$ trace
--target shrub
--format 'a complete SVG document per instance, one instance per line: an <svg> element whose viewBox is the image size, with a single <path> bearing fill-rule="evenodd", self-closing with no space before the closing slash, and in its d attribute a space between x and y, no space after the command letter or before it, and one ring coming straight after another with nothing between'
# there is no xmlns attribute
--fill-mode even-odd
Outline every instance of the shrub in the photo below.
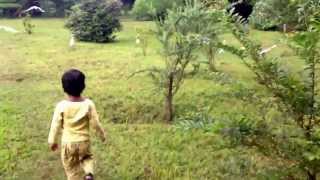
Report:
<svg viewBox="0 0 320 180"><path fill-rule="evenodd" d="M101 43L113 41L115 38L114 32L121 30L121 25L118 16L120 15L121 5L119 1L114 0L110 1L100 0L89 0L82 3L73 7L70 15L65 26L69 28L74 35L76 39L81 40L79 41L97 42Z"/></svg>
<svg viewBox="0 0 320 180"><path fill-rule="evenodd" d="M268 0L264 1L258 1L255 5L254 10L251 16L251 21L253 26L257 29L262 30L266 30L275 29L280 25L284 24L288 24L294 26L298 25L298 19L299 19L297 14L298 6L294 1L288 0Z"/></svg>
<svg viewBox="0 0 320 180"><path fill-rule="evenodd" d="M156 16L159 17L163 17L167 14L167 10L173 9L174 7L181 6L184 4L184 0L137 0L135 3L135 4L131 13L132 13L134 17L138 20L154 20L152 19Z"/></svg>
<svg viewBox="0 0 320 180"><path fill-rule="evenodd" d="M269 4L267 2L261 1L257 3L255 7L252 15L250 21L251 19L251 22L254 27L255 28L261 30L268 30L274 28L279 24L280 24L279 19L274 15L266 10L271 8Z"/></svg>

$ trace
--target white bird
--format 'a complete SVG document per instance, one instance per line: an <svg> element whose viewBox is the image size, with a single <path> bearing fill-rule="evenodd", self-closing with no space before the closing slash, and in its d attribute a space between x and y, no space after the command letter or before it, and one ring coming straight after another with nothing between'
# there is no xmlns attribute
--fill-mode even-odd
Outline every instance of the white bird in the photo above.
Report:
<svg viewBox="0 0 320 180"><path fill-rule="evenodd" d="M218 51L218 54L220 54L224 53L224 50L220 48Z"/></svg>
<svg viewBox="0 0 320 180"><path fill-rule="evenodd" d="M69 42L69 46L70 48L74 48L75 46L75 39L73 34L72 34Z"/></svg>
<svg viewBox="0 0 320 180"><path fill-rule="evenodd" d="M1 26L0 24L0 30L3 30L7 32L13 33L17 33L19 32L15 29L11 27L7 26Z"/></svg>
<svg viewBox="0 0 320 180"><path fill-rule="evenodd" d="M35 11L39 11L43 13L45 12L43 9L37 6L31 6L31 7L21 12L25 13L35 10Z"/></svg>
<svg viewBox="0 0 320 180"><path fill-rule="evenodd" d="M259 54L259 55L263 55L269 52L273 49L277 47L277 45L274 45L270 47L262 50Z"/></svg>

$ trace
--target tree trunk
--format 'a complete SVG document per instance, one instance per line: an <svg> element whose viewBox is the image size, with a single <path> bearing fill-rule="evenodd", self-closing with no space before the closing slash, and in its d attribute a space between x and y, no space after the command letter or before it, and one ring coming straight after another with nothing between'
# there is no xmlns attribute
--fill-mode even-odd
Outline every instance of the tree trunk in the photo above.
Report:
<svg viewBox="0 0 320 180"><path fill-rule="evenodd" d="M165 95L164 114L164 120L168 122L172 122L173 120L173 113L174 115L173 108L173 78L174 80L173 75L170 75L168 78L168 82L166 91L167 91Z"/></svg>
<svg viewBox="0 0 320 180"><path fill-rule="evenodd" d="M317 180L317 173L316 173L312 171L308 171L308 180Z"/></svg>
<svg viewBox="0 0 320 180"><path fill-rule="evenodd" d="M217 69L216 68L214 59L210 59L209 62L209 70L213 72L217 72Z"/></svg>
<svg viewBox="0 0 320 180"><path fill-rule="evenodd" d="M217 72L216 66L215 63L215 58L217 51L215 47L214 49L213 45L209 45L213 47L209 47L208 46L207 52L207 56L208 60L209 70L213 72Z"/></svg>

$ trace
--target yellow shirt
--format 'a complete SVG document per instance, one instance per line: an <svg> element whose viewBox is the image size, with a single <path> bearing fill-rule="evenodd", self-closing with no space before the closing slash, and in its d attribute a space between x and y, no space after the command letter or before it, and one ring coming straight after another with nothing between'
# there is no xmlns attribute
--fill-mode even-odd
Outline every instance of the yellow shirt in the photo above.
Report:
<svg viewBox="0 0 320 180"><path fill-rule="evenodd" d="M58 135L61 129L62 131L62 143L64 144L68 143L86 141L90 140L90 135L89 128L91 127L95 129L99 136L103 139L105 135L104 131L100 124L99 119L94 103L90 99L86 99L80 102L75 102L64 100L58 103L55 109L52 121L48 139L48 144L53 144L58 142Z"/></svg>

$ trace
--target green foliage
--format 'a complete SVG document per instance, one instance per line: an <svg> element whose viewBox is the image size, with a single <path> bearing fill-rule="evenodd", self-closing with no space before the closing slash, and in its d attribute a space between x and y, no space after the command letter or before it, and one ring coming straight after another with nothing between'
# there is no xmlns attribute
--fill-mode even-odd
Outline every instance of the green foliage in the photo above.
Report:
<svg viewBox="0 0 320 180"><path fill-rule="evenodd" d="M294 154L293 159L298 160L297 164L305 171L309 179L315 179L319 170L318 168L320 163L318 159L318 152L319 146L318 139L313 137L319 126L319 111L318 100L319 102L318 91L319 88L317 83L319 74L318 67L320 62L319 43L319 38L320 34L319 27L319 21L314 17L318 12L307 15L307 18L303 18L301 23L305 24L308 27L306 32L297 33L293 38L296 51L303 60L306 66L301 72L304 76L300 77L287 70L287 68L281 66L277 58L271 58L262 53L262 48L260 44L251 40L243 29L240 19L230 27L234 35L245 48L243 52L235 51L230 50L241 57L244 63L255 75L258 83L265 87L274 97L278 99L277 103L284 113L288 113L296 124L296 128L303 131L303 136L297 141L292 141L295 145L291 147L290 146L285 149L286 154ZM295 153L297 148L300 150L310 149L307 156L301 155L301 153ZM245 57L250 57L253 61L249 62ZM320 8L318 3L316 9ZM281 146L281 143L275 143Z"/></svg>
<svg viewBox="0 0 320 180"><path fill-rule="evenodd" d="M186 131L197 129L200 129L206 131L210 131L212 125L213 127L214 123L214 119L211 117L210 112L210 108L204 108L202 111L198 112L189 112L185 115L176 119L177 123L176 122L175 127L177 130Z"/></svg>
<svg viewBox="0 0 320 180"><path fill-rule="evenodd" d="M255 5L254 10L251 16L250 21L254 28L261 30L268 30L276 27L280 25L281 24L280 19L280 18L276 16L277 15L269 12L272 10L273 10L271 5L266 2L268 2L270 1L260 1Z"/></svg>
<svg viewBox="0 0 320 180"><path fill-rule="evenodd" d="M0 0L0 3L16 3L18 1L16 0Z"/></svg>
<svg viewBox="0 0 320 180"><path fill-rule="evenodd" d="M318 24L316 23L320 21L320 13L318 8L320 7L320 2L316 0L308 0L304 1L301 1L299 4L298 15L299 13L299 20L302 27L304 27L304 29L308 28L308 24L314 24L312 25Z"/></svg>
<svg viewBox="0 0 320 180"><path fill-rule="evenodd" d="M21 7L21 5L16 3L1 3L0 1L0 9L17 9Z"/></svg>
<svg viewBox="0 0 320 180"><path fill-rule="evenodd" d="M222 25L223 17L223 11L221 10L216 10L211 10L203 11L199 11L199 15L198 22L200 25L199 31L202 36L203 36L202 43L202 47L205 57L206 55L208 66L209 66L209 70L213 71L217 71L215 64L216 56L220 47L220 41L219 36L224 33L225 29Z"/></svg>
<svg viewBox="0 0 320 180"><path fill-rule="evenodd" d="M168 12L168 17L164 20L159 20L157 23L156 35L162 47L161 54L163 57L165 68L161 69L155 67L141 72L148 71L152 77L156 85L163 91L165 98L165 102L164 119L172 122L174 113L173 106L173 98L180 88L184 80L188 76L193 75L198 66L198 62L195 61L196 58L195 53L200 46L202 40L201 29L204 22L202 19L203 9L201 4L197 3L197 1L187 1L185 8L178 8ZM187 69L191 63L194 67L193 71L188 72Z"/></svg>
<svg viewBox="0 0 320 180"><path fill-rule="evenodd" d="M152 33L150 29L136 29L136 34L137 32L136 38L136 42L137 46L139 46L141 48L143 56L146 56L147 54L147 49L149 46L150 36Z"/></svg>
<svg viewBox="0 0 320 180"><path fill-rule="evenodd" d="M267 30L277 28L283 24L287 24L292 26L296 26L298 24L298 20L299 18L297 12L298 8L298 4L294 1L290 0L267 0L265 1L259 1L255 4L253 14L251 15L251 19L250 19L254 27L260 30Z"/></svg>
<svg viewBox="0 0 320 180"><path fill-rule="evenodd" d="M302 23L301 20L314 12L319 11L315 7L319 5L319 1L315 0L305 0L307 1L299 0L270 0L262 1L262 0L257 2L254 8L253 14L251 16L251 22L256 29L263 30L267 30L277 28L282 25L286 24L292 28L299 29L307 29L306 24Z"/></svg>
<svg viewBox="0 0 320 180"><path fill-rule="evenodd" d="M92 0L88 1L85 1L80 4L73 7L70 15L65 26L70 29L73 34L74 34L75 38L81 41L96 42L101 43L110 42L114 40L116 36L113 34L121 29L121 25L119 19L121 4L119 1L115 0L110 1L98 0Z"/></svg>
<svg viewBox="0 0 320 180"><path fill-rule="evenodd" d="M212 9L218 10L222 10L227 7L228 1L226 0L200 0L202 4L203 3L205 6L206 7Z"/></svg>
<svg viewBox="0 0 320 180"><path fill-rule="evenodd" d="M21 8L21 6L18 2L17 4L17 0L0 0L0 9L16 9Z"/></svg>
<svg viewBox="0 0 320 180"><path fill-rule="evenodd" d="M29 14L25 14L27 15L23 18L22 23L23 21L23 26L25 30L26 33L30 35L31 34L33 33L33 28L34 30L35 25L32 24L31 19L31 15Z"/></svg>
<svg viewBox="0 0 320 180"><path fill-rule="evenodd" d="M163 18L162 17L166 16L168 10L171 10L177 8L175 7L180 7L184 5L184 0L136 0L136 1L133 8L131 12L136 19L139 20L152 20L157 17Z"/></svg>

